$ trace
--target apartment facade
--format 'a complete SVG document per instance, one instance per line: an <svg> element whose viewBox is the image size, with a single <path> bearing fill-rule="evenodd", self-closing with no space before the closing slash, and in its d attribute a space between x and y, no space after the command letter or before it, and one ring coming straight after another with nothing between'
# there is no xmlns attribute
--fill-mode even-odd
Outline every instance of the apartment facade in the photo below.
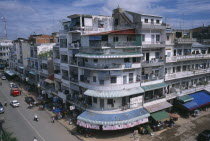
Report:
<svg viewBox="0 0 210 141"><path fill-rule="evenodd" d="M13 46L12 41L12 40L0 39L0 69L3 70L4 70L5 66L6 68L8 64L9 66L9 62L10 48Z"/></svg>

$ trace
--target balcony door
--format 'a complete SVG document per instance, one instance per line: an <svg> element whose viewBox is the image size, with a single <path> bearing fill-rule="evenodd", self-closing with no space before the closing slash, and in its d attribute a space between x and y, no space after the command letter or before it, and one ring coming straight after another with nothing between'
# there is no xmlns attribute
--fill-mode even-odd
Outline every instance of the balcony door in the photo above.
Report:
<svg viewBox="0 0 210 141"><path fill-rule="evenodd" d="M103 110L104 106L104 99L100 99L100 108L102 108Z"/></svg>
<svg viewBox="0 0 210 141"><path fill-rule="evenodd" d="M146 61L150 61L149 60L150 53L146 53Z"/></svg>
<svg viewBox="0 0 210 141"><path fill-rule="evenodd" d="M127 84L127 76L125 74L123 77L123 84Z"/></svg>
<svg viewBox="0 0 210 141"><path fill-rule="evenodd" d="M154 44L155 42L155 35L151 35L151 43Z"/></svg>

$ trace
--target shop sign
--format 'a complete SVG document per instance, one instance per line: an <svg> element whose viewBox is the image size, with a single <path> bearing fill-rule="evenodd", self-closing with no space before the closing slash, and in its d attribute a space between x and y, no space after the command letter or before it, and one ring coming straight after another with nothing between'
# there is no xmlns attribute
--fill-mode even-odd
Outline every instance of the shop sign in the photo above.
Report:
<svg viewBox="0 0 210 141"><path fill-rule="evenodd" d="M136 96L138 97L134 97L130 99L130 108L134 108L137 107L142 104L142 102L143 96Z"/></svg>
<svg viewBox="0 0 210 141"><path fill-rule="evenodd" d="M74 110L75 108L75 106L70 106L70 110Z"/></svg>

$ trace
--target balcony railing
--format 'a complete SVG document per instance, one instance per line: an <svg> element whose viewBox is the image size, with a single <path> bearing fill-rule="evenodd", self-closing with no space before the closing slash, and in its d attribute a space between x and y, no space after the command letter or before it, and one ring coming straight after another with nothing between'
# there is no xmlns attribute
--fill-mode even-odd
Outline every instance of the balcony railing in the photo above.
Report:
<svg viewBox="0 0 210 141"><path fill-rule="evenodd" d="M159 66L164 65L164 60L156 59L155 60L145 61L142 62L142 66L145 67L155 66Z"/></svg>
<svg viewBox="0 0 210 141"><path fill-rule="evenodd" d="M166 57L166 62L170 62L185 61L199 59L209 59L210 58L210 54L193 54L189 55L182 55L178 56Z"/></svg>
<svg viewBox="0 0 210 141"><path fill-rule="evenodd" d="M196 38L182 38L178 39L175 39L175 43L182 44L187 44L192 43L197 41Z"/></svg>
<svg viewBox="0 0 210 141"><path fill-rule="evenodd" d="M142 23L142 28L147 29L166 29L166 28L165 24L161 24L147 23Z"/></svg>
<svg viewBox="0 0 210 141"><path fill-rule="evenodd" d="M170 74L166 74L165 77L166 82L168 80L170 80L177 79L187 77L198 75L210 73L210 68L206 69L204 69L191 71L179 72Z"/></svg>
<svg viewBox="0 0 210 141"><path fill-rule="evenodd" d="M151 41L149 42L142 42L142 48L161 48L165 47L165 42L155 41Z"/></svg>
<svg viewBox="0 0 210 141"><path fill-rule="evenodd" d="M69 49L79 49L80 45L79 43L69 43L68 46Z"/></svg>
<svg viewBox="0 0 210 141"><path fill-rule="evenodd" d="M143 83L151 81L161 80L164 79L164 76L160 76L151 74L152 75L142 75L142 81Z"/></svg>
<svg viewBox="0 0 210 141"><path fill-rule="evenodd" d="M92 63L85 63L79 62L79 66L84 67L92 68L99 69L109 69L118 68L122 68L122 64L118 64L114 63L110 64L106 64Z"/></svg>

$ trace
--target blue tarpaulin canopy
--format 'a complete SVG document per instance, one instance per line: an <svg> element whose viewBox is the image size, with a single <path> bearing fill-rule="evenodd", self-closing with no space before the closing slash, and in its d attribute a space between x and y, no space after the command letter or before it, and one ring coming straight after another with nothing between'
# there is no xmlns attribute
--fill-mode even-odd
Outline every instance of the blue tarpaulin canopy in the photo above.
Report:
<svg viewBox="0 0 210 141"><path fill-rule="evenodd" d="M143 108L139 108L134 110L122 113L114 114L104 114L96 113L88 111L86 111L81 114L77 117L77 119L91 124L106 125L119 125L128 123L145 118L147 118L151 115Z"/></svg>
<svg viewBox="0 0 210 141"><path fill-rule="evenodd" d="M52 111L56 113L62 112L62 110L58 108L57 108Z"/></svg>
<svg viewBox="0 0 210 141"><path fill-rule="evenodd" d="M182 104L183 106L187 108L187 109L191 111L196 109L197 108L210 104L210 96L206 91L203 91L196 93L189 95L194 98L192 101Z"/></svg>

